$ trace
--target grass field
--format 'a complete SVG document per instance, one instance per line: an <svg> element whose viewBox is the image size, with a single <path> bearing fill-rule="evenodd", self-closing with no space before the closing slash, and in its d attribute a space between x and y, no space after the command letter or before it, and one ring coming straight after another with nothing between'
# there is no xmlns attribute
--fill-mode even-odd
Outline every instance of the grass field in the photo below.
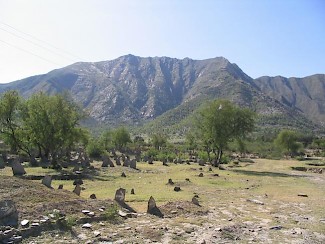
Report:
<svg viewBox="0 0 325 244"><path fill-rule="evenodd" d="M159 206L172 202L190 201L194 195L198 195L200 204L211 211L205 216L179 216L173 220L172 226L176 227L187 223L202 226L208 224L229 225L229 220L233 224L252 224L256 226L266 226L279 225L284 226L284 232L265 232L264 237L274 241L280 238L287 238L286 243L301 239L290 234L298 228L307 231L311 239L324 238L310 233L325 234L325 223L321 222L325 217L325 174L318 174L307 172L295 171L290 167L308 167L307 162L292 160L276 160L256 159L254 163L229 164L227 170L220 170L212 167L212 171L209 171L210 166L200 166L196 164L170 164L164 167L161 162L156 162L152 165L143 162L137 164L138 170L118 166L113 168L100 168L100 162L94 162L93 164L97 170L91 179L83 179L81 198L88 199L91 194L96 194L97 198L101 200L113 199L117 189L121 187L126 189L126 203L139 212L146 212L148 198L152 195ZM27 174L34 175L57 174L54 170L26 167ZM63 184L65 190L72 191L74 188L73 181L52 180L53 189L57 189L58 185ZM2 175L11 175L11 169L7 167L0 171ZM259 205L246 200L259 200L265 205ZM173 191L174 186L180 186L182 191L178 192ZM172 179L175 185L167 185L168 179ZM309 197L302 197L297 194L307 194ZM130 194L131 189L135 189L135 195ZM121 177L122 172L126 173L126 177ZM203 177L199 177L199 173L203 173Z"/></svg>

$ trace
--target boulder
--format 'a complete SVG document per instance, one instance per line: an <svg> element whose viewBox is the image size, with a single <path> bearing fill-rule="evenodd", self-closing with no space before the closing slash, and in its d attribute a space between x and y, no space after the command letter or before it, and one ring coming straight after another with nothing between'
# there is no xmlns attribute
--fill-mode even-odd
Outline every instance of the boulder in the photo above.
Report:
<svg viewBox="0 0 325 244"><path fill-rule="evenodd" d="M15 203L11 200L4 200L0 201L0 226L8 226L17 227L18 225L18 212L16 208Z"/></svg>

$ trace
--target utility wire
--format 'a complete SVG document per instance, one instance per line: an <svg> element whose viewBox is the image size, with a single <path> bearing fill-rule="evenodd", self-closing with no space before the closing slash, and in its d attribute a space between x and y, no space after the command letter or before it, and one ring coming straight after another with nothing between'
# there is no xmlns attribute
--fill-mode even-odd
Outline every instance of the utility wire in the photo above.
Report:
<svg viewBox="0 0 325 244"><path fill-rule="evenodd" d="M7 30L0 27L0 30L4 31L12 35L22 39L29 42L38 47L40 47L48 51L49 52L50 52L61 57L70 61L74 62L77 60L74 60L65 56L64 56L61 54L57 52L52 52L54 51L44 46L34 42L35 41L32 41L24 37L18 35L12 32Z"/></svg>
<svg viewBox="0 0 325 244"><path fill-rule="evenodd" d="M7 45L22 51L30 54L43 60L53 64L61 66L61 65L57 63L42 57L36 54L24 49L11 44L5 41L1 40L0 41L0 42L5 43Z"/></svg>
<svg viewBox="0 0 325 244"><path fill-rule="evenodd" d="M0 21L0 25L1 24L10 28L25 35L30 37L38 41L39 42L43 43L57 50L70 56L70 57L74 57L76 59L82 61L80 60L84 60L83 59L71 53L60 48L53 45L52 44L42 40L32 35L22 31L10 25L5 23L2 21Z"/></svg>

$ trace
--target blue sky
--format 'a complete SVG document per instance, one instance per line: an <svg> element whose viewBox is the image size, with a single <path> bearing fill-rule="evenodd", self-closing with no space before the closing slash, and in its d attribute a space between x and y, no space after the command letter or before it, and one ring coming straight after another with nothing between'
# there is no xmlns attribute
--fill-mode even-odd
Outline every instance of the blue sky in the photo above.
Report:
<svg viewBox="0 0 325 244"><path fill-rule="evenodd" d="M319 73L325 73L325 0L319 0L125 0L113 1L109 0L0 0L0 83L8 82L34 75L45 73L51 70L62 67L78 61L87 61L91 62L114 59L122 55L131 54L145 57L152 56L164 56L183 58L203 59L222 56L239 65L245 73L254 78L265 75L274 76L279 75L301 77Z"/></svg>

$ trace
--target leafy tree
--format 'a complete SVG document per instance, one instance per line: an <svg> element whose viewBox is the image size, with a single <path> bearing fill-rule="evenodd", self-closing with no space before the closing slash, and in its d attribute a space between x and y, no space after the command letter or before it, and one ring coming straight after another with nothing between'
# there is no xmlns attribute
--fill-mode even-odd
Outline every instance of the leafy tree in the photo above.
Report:
<svg viewBox="0 0 325 244"><path fill-rule="evenodd" d="M125 127L121 127L113 131L112 138L113 143L117 149L121 150L123 148L127 145L127 143L133 142L131 140L130 134L127 129L123 128Z"/></svg>
<svg viewBox="0 0 325 244"><path fill-rule="evenodd" d="M196 138L194 134L190 132L189 131L186 135L186 145L188 150L195 150L193 149L197 148Z"/></svg>
<svg viewBox="0 0 325 244"><path fill-rule="evenodd" d="M114 147L113 142L113 132L111 130L107 130L103 132L100 136L99 140L105 150L108 150Z"/></svg>
<svg viewBox="0 0 325 244"><path fill-rule="evenodd" d="M75 143L85 139L85 131L77 126L82 116L82 114L77 106L76 106L63 95L48 96L43 93L34 94L29 100L22 100L16 91L8 91L0 98L0 120L1 132L4 136L5 141L13 149L17 151L23 151L32 157L32 151L38 150L40 156L44 158L51 158L54 165L59 158L66 155L67 151L71 150Z"/></svg>
<svg viewBox="0 0 325 244"><path fill-rule="evenodd" d="M297 154L298 150L301 146L301 144L297 142L298 138L298 134L296 132L288 130L284 130L280 131L277 137L274 142L276 146L277 146L282 149L285 153L286 154L292 156L296 154Z"/></svg>
<svg viewBox="0 0 325 244"><path fill-rule="evenodd" d="M0 101L0 132L4 141L10 146L11 150L16 151L22 151L31 156L31 151L24 137L27 134L24 131L23 124L21 120L21 114L20 112L23 105L23 102L16 91L8 91L1 96Z"/></svg>
<svg viewBox="0 0 325 244"><path fill-rule="evenodd" d="M209 103L199 112L195 125L199 136L210 159L210 153L213 152L215 156L214 166L218 166L221 162L223 151L227 146L229 142L235 139L243 139L247 134L253 130L254 124L255 114L248 109L244 109L237 107L227 100L216 100Z"/></svg>
<svg viewBox="0 0 325 244"><path fill-rule="evenodd" d="M160 150L161 150L162 147L166 145L167 141L166 135L165 137L163 134L158 133L156 134L152 134L151 139L152 145L153 145L155 149Z"/></svg>

